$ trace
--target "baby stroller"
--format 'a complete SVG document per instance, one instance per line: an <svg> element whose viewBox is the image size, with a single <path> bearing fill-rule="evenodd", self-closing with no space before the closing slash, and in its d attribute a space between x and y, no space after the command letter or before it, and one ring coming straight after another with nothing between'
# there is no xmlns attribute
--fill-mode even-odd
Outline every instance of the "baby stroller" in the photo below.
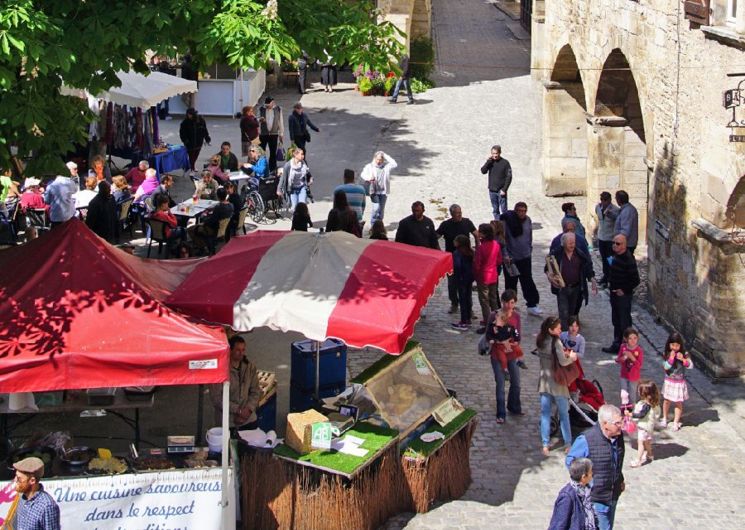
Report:
<svg viewBox="0 0 745 530"><path fill-rule="evenodd" d="M573 432L580 432L592 426L597 422L598 412L599 408L605 403L603 391L602 387L596 379L591 381L585 378L583 369L578 359L577 364L579 368L579 377L569 387L570 394L569 403L569 416L570 422ZM558 436L560 429L560 424L558 415L558 411L554 410L551 420L551 436Z"/></svg>

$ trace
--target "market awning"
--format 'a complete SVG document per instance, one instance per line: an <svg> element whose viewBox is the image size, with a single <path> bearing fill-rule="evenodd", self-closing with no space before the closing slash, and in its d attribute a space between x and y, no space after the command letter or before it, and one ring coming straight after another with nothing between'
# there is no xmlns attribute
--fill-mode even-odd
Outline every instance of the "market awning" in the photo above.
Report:
<svg viewBox="0 0 745 530"><path fill-rule="evenodd" d="M3 392L18 392L107 387L218 383L227 380L229 351L224 330L194 322L161 304L157 299L166 295L181 275L172 267L126 255L95 235L80 221L73 219L27 244L0 252L0 386ZM155 294L149 289L157 284L160 276L164 287ZM195 261L185 265L192 269Z"/></svg>
<svg viewBox="0 0 745 530"><path fill-rule="evenodd" d="M94 95L95 99L101 99L122 105L147 109L171 97L187 93L194 93L198 91L197 82L159 72L151 72L148 76L132 71L126 72L120 71L116 73L121 83L121 87L112 87L105 91ZM72 88L64 85L59 91L64 95L76 96L84 98L89 95L85 90Z"/></svg>
<svg viewBox="0 0 745 530"><path fill-rule="evenodd" d="M446 252L391 242L360 239L344 232L321 234L279 231L258 231L248 235L234 238L215 256L200 264L166 301L169 306L205 320L233 326L236 331L246 331L262 326L284 331L296 331L313 340L337 338L354 347L374 346L394 355L402 352L424 305L443 276L452 270L452 257Z"/></svg>

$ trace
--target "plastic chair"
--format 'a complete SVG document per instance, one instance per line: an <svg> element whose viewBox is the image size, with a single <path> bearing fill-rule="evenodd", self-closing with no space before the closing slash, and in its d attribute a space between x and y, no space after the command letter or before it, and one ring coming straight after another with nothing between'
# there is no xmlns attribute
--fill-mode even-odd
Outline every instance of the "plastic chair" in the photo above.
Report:
<svg viewBox="0 0 745 530"><path fill-rule="evenodd" d="M214 255L216 251L217 242L221 240L226 241L228 240L226 236L228 232L228 228L231 218L229 217L219 221L217 233L214 237L207 236L207 244L210 255Z"/></svg>
<svg viewBox="0 0 745 530"><path fill-rule="evenodd" d="M245 225L246 219L248 212L248 207L246 204L239 212L237 223L235 228L236 232L240 229L242 229L244 235L247 233Z"/></svg>
<svg viewBox="0 0 745 530"><path fill-rule="evenodd" d="M146 233L147 251L147 257L150 257L152 243L154 241L158 243L158 255L160 255L162 251L163 245L167 243L166 231L167 223L156 219L147 218L145 221L147 229Z"/></svg>
<svg viewBox="0 0 745 530"><path fill-rule="evenodd" d="M133 237L133 225L129 218L129 213L134 199L131 197L117 204L118 212L117 227L117 241L118 241L120 233L123 232L127 224L129 224L129 229L130 237Z"/></svg>
<svg viewBox="0 0 745 530"><path fill-rule="evenodd" d="M46 210L42 208L40 209L34 209L28 208L25 213L26 221L26 225L35 227L38 230L49 230L50 228L49 224L47 219Z"/></svg>

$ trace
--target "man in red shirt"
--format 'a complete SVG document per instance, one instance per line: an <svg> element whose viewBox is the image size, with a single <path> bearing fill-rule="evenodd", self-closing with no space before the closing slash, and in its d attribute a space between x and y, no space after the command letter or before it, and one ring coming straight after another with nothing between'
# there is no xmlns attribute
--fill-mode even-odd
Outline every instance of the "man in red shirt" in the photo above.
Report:
<svg viewBox="0 0 745 530"><path fill-rule="evenodd" d="M138 187L142 184L146 177L146 172L149 167L149 162L146 160L141 160L136 167L131 168L127 174L125 178L132 188L132 193L136 192Z"/></svg>

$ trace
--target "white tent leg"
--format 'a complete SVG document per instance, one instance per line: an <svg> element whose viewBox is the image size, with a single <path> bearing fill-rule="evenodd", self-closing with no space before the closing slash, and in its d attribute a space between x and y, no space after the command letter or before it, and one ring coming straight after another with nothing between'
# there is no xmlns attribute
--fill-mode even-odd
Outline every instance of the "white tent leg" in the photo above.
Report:
<svg viewBox="0 0 745 530"><path fill-rule="evenodd" d="M314 341L316 346L315 357L315 392L314 396L316 401L320 401L320 388L319 390L320 382L320 351L321 341Z"/></svg>
<svg viewBox="0 0 745 530"><path fill-rule="evenodd" d="M229 506L228 483L229 453L229 390L230 384L228 380L223 383L222 402L222 481L221 490L222 526L223 530L230 530L230 521L233 519L228 512L234 508Z"/></svg>

